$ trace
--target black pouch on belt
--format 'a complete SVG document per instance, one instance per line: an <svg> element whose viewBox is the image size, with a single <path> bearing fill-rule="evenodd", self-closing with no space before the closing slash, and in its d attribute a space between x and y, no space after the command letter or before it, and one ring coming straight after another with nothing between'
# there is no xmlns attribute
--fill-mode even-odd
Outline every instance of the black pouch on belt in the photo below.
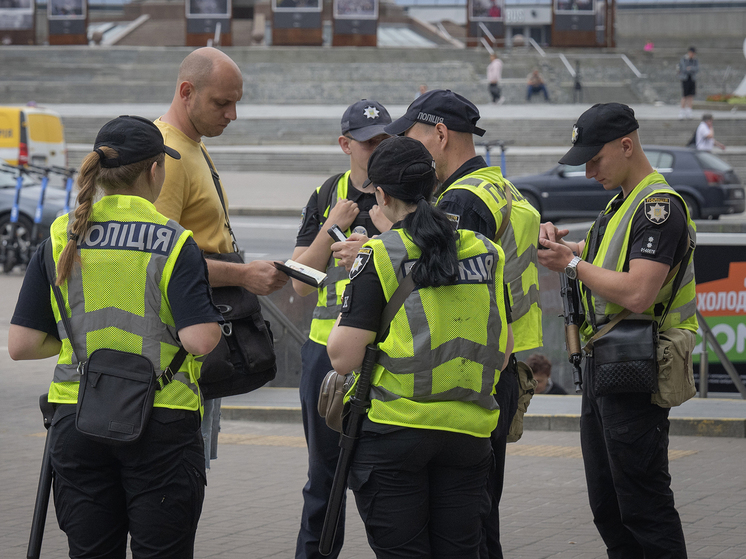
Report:
<svg viewBox="0 0 746 559"><path fill-rule="evenodd" d="M593 354L595 366L593 385L595 396L620 393L656 393L658 389L658 366L657 359L658 323L653 320L641 320L632 319L621 321L611 330L593 343Z"/></svg>

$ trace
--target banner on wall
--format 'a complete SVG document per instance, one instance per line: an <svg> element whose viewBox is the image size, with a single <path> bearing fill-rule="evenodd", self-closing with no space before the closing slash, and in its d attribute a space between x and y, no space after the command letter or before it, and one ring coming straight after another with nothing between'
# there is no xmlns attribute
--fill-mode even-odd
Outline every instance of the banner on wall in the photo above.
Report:
<svg viewBox="0 0 746 559"><path fill-rule="evenodd" d="M272 10L279 13L284 12L321 12L323 7L321 0L272 0Z"/></svg>
<svg viewBox="0 0 746 559"><path fill-rule="evenodd" d="M695 253L695 265L697 277L697 307L720 344L727 357L731 361L742 380L746 383L746 261L732 261L739 256L733 252L743 252L743 248L736 249L732 246L700 246ZM708 390L715 392L729 392L736 391L735 385L708 344L709 381ZM708 281L700 281L700 273L705 280L712 270L705 271L709 260L721 258L718 268L723 266L723 261L727 266L727 275L721 273L719 278ZM698 333L694 356L695 364L700 362L703 349L701 333ZM699 367L695 365L695 379L699 382Z"/></svg>
<svg viewBox="0 0 746 559"><path fill-rule="evenodd" d="M28 30L33 28L33 20L35 5L34 0L0 0L0 29L11 30Z"/></svg>
<svg viewBox="0 0 746 559"><path fill-rule="evenodd" d="M555 14L589 15L593 14L595 10L594 1L592 0L554 0L554 8Z"/></svg>
<svg viewBox="0 0 746 559"><path fill-rule="evenodd" d="M495 22L504 21L505 15L505 4L504 0L469 0L469 21Z"/></svg>
<svg viewBox="0 0 746 559"><path fill-rule="evenodd" d="M334 0L333 7L333 15L334 19L343 19L364 20L362 19L374 20L378 20L378 0Z"/></svg>

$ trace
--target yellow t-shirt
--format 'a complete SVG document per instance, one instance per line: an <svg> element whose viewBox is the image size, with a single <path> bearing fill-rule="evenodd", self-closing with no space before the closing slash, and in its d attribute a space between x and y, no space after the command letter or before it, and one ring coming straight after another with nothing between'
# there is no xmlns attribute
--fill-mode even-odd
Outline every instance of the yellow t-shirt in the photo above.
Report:
<svg viewBox="0 0 746 559"><path fill-rule="evenodd" d="M165 170L166 178L160 194L155 203L158 212L176 221L183 227L192 231L198 247L208 253L232 253L232 242L222 206L208 165L202 152L205 148L203 142L195 142L178 129L159 119L154 122L163 135L165 144L177 150L181 156L180 161L166 156ZM228 201L221 182L223 198L228 211Z"/></svg>

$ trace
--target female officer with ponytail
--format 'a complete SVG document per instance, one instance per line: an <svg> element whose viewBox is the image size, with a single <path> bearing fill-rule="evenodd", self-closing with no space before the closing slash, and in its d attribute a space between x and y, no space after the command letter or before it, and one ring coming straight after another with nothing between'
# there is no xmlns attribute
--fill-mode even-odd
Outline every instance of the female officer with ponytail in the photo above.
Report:
<svg viewBox="0 0 746 559"><path fill-rule="evenodd" d="M54 500L59 527L67 534L70 558L125 558L128 532L133 559L193 557L194 538L204 496L205 470L200 424L202 405L199 387L200 364L194 356L210 352L220 339L219 314L211 302L204 261L190 232L158 213L153 206L165 178L164 154L179 159L179 153L164 145L160 131L149 120L125 115L107 123L98 134L93 151L83 161L79 175L78 208L53 222L49 236L29 264L9 331L9 353L13 359L36 359L59 356L47 399L56 406L49 443L54 479ZM94 441L75 429L75 414L79 383L77 354L82 359L101 347L145 355L162 372L182 345L189 353L171 382L156 393L152 414L141 439L127 446L112 446ZM44 256L46 244L51 243L56 270L52 274L61 290L67 308L59 309L50 289ZM76 347L75 354L62 326L60 311L68 314Z"/></svg>
<svg viewBox="0 0 746 559"><path fill-rule="evenodd" d="M352 268L341 314L330 336L328 350L334 369L342 375L360 367L366 346L374 341L385 305L407 273L411 273L416 286L392 321L388 336L379 343L379 358L371 378L370 405L348 480L367 530L368 540L378 558L477 558L482 517L490 511L486 481L493 460L489 436L494 429L500 413L492 394L513 345L503 285L503 250L481 235L464 229L455 232L446 215L429 204L436 181L432 157L418 140L395 136L383 141L369 159L368 178L376 188L377 201L386 217L394 223L392 230L370 240L359 253Z"/></svg>

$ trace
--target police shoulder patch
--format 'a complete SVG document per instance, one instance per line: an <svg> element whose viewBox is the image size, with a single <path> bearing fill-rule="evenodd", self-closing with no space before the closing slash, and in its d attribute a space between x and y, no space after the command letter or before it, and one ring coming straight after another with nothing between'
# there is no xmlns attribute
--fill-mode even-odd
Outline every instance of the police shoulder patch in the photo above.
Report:
<svg viewBox="0 0 746 559"><path fill-rule="evenodd" d="M358 275L359 275L367 264L373 252L371 248L367 247L362 247L358 253L351 267L349 276L350 280L354 279Z"/></svg>
<svg viewBox="0 0 746 559"><path fill-rule="evenodd" d="M305 222L306 217L308 208L304 207L301 214L299 226L298 224L298 235L300 232Z"/></svg>
<svg viewBox="0 0 746 559"><path fill-rule="evenodd" d="M656 195L648 198L644 201L644 209L646 218L653 224L659 225L665 222L668 218L670 214L670 198L665 196Z"/></svg>

